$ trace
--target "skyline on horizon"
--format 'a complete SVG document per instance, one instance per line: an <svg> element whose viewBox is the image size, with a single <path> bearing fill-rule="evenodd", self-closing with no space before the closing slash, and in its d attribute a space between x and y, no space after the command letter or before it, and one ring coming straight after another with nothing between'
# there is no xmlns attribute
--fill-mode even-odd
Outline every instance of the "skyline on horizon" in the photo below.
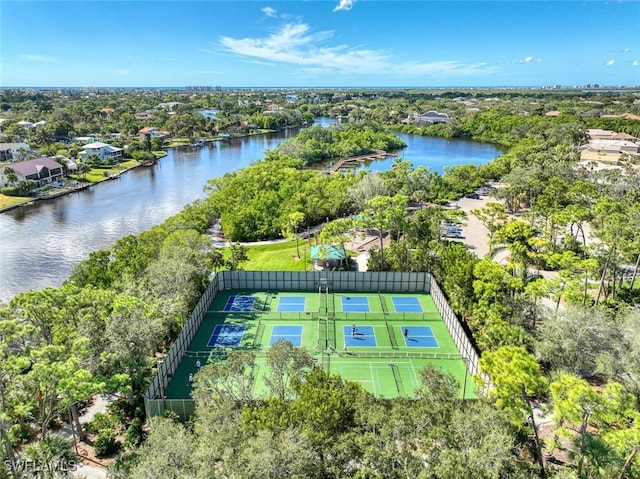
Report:
<svg viewBox="0 0 640 479"><path fill-rule="evenodd" d="M636 35L640 2L571 1L561 2L464 1L381 1L359 0L274 1L249 0L239 1L52 1L7 1L0 3L0 87L40 87L153 88L179 88L189 85L219 85L230 88L532 88L557 85L568 87L598 84L604 86L632 86L640 84L640 36ZM62 27L52 31L51 25Z"/></svg>

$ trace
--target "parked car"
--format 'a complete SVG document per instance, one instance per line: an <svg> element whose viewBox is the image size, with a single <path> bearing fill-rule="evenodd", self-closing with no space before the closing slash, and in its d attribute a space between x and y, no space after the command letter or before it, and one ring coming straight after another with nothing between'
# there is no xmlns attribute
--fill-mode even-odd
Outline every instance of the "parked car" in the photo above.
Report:
<svg viewBox="0 0 640 479"><path fill-rule="evenodd" d="M480 195L477 193L470 193L466 195L465 194L465 198L474 199L480 199Z"/></svg>

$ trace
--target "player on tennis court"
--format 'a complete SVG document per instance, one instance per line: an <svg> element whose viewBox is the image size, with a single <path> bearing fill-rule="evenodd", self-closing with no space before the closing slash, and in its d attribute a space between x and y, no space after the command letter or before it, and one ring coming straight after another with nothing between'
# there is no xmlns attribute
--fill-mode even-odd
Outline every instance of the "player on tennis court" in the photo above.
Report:
<svg viewBox="0 0 640 479"><path fill-rule="evenodd" d="M354 338L356 333L356 326L354 323L351 328L351 337Z"/></svg>
<svg viewBox="0 0 640 479"><path fill-rule="evenodd" d="M407 339L408 337L408 328L405 328L403 334L404 332L404 338Z"/></svg>

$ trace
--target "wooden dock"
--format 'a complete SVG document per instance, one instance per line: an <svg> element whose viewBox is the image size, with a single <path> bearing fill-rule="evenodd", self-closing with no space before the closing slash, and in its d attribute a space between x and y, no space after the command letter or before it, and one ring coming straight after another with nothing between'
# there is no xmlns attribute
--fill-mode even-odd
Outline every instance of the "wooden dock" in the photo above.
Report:
<svg viewBox="0 0 640 479"><path fill-rule="evenodd" d="M342 159L338 161L329 168L328 172L331 174L338 172L342 168L353 168L357 167L359 163L369 160L383 159L389 156L388 152L381 150L375 150L374 152L367 154L346 158Z"/></svg>

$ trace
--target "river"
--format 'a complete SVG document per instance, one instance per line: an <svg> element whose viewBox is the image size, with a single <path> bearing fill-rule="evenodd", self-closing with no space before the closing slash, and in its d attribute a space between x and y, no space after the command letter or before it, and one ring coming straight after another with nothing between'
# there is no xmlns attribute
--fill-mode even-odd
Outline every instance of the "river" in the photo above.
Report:
<svg viewBox="0 0 640 479"><path fill-rule="evenodd" d="M36 202L33 206L19 208L0 215L0 302L8 302L14 295L27 290L61 285L73 268L93 251L106 248L118 239L130 234L136 234L148 229L180 211L186 205L205 196L204 188L207 180L247 166L263 157L265 150L270 150L299 132L294 130L210 143L203 147L174 148L153 167L140 167L121 175L119 179L104 182L89 189L52 200ZM409 146L397 155L417 166L428 166L440 173L446 165L468 164L484 164L502 153L495 146L473 142L398 134ZM366 168L378 170L389 169L394 159L373 161Z"/></svg>

